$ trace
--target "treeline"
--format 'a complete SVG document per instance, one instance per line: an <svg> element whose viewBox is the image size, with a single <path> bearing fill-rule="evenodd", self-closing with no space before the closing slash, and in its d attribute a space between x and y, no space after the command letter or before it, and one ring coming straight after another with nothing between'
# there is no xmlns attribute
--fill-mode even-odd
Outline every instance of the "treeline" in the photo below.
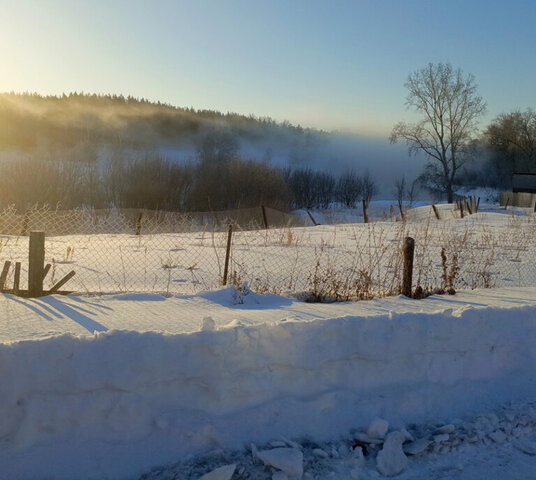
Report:
<svg viewBox="0 0 536 480"><path fill-rule="evenodd" d="M177 164L158 156L148 154L138 159L126 158L123 153L114 154L104 162L86 162L62 160L45 160L32 156L0 163L0 207L13 205L20 211L36 204L41 205L47 204L53 208L70 209L79 207L108 208L112 206L120 208L141 208L174 211L214 211L252 207L264 205L283 210L295 208L326 208L333 202L339 202L351 208L363 199L368 202L377 191L376 184L368 173L359 175L350 169L338 176L310 169L280 169L265 163L232 156L217 159L204 157L186 164Z"/></svg>
<svg viewBox="0 0 536 480"><path fill-rule="evenodd" d="M457 185L480 186L502 189L510 189L513 173L536 173L536 113L531 108L524 111L518 110L498 115L485 129L481 137L473 143L471 152L473 161L466 164L457 177Z"/></svg>
<svg viewBox="0 0 536 480"><path fill-rule="evenodd" d="M288 122L277 122L268 117L247 116L234 113L222 113L218 111L176 107L160 102L154 102L129 96L74 93L58 96L43 96L36 94L2 93L0 97L0 150L13 149L30 152L40 148L50 150L72 148L80 144L96 146L111 145L123 148L141 149L164 144L177 144L192 142L208 129L223 128L231 132L239 139L250 141L266 140L287 142L296 140L313 142L324 136L324 132L292 125Z"/></svg>

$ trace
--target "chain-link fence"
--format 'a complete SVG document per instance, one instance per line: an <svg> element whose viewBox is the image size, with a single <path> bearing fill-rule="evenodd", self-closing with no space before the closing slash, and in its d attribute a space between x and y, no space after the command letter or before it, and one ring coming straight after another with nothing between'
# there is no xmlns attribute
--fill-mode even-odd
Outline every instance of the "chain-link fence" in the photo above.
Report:
<svg viewBox="0 0 536 480"><path fill-rule="evenodd" d="M261 208L237 211L200 214L130 210L86 211L58 211L36 208L23 213L8 209L0 213L0 262L21 262L20 288L25 289L28 264L28 232L39 229L46 232L45 263L51 264L43 285L46 291L72 269L77 273L65 286L66 290L84 293L147 292L169 294L190 294L220 286L223 278L228 242L227 224L233 224L227 283L243 288L244 283L255 291L302 295L305 299L342 300L382 296L400 293L402 271L402 242L407 235L415 238L414 285L428 291L467 288L536 285L536 221L532 215L520 216L482 213L459 218L452 212L437 220L431 208L423 209L413 220L409 214L406 221L383 221L370 223L313 226L307 215L298 216ZM4 283L6 291L14 281L14 272L11 268Z"/></svg>

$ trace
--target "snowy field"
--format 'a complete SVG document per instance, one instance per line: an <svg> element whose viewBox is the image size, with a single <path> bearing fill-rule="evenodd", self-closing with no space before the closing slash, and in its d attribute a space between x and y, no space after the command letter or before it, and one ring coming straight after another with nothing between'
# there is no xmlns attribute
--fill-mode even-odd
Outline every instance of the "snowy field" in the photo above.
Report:
<svg viewBox="0 0 536 480"><path fill-rule="evenodd" d="M416 244L414 284L429 290L445 286L445 277L452 271L452 287L463 288L526 286L536 285L536 221L532 213L516 210L490 210L458 219L448 205L438 206L442 219L436 220L429 205L407 211L407 222L396 221L396 216L386 220L378 213L387 206L378 202L373 209L378 220L368 224L353 223L247 231L236 227L232 240L228 282L240 286L245 282L254 291L290 295L307 292L329 299L367 298L398 293L401 281L402 243L406 235L414 237ZM168 295L188 295L219 287L222 281L228 233L204 230L199 232L146 234L139 236L123 233L47 236L45 259L52 267L45 279L45 288L48 288L73 269L77 275L64 287L78 293L156 293ZM5 236L0 237L0 261L22 262L21 288L26 288L28 237ZM6 285L13 285L13 267L8 276ZM357 212L345 210L348 221Z"/></svg>
<svg viewBox="0 0 536 480"><path fill-rule="evenodd" d="M485 211L465 219L430 220L430 208L422 206L407 223L389 221L238 233L233 244L233 269L252 286L282 285L292 274L293 292L310 289L310 265L300 261L285 270L290 258L308 259L340 272L360 250L358 266L368 265L378 285L386 285L381 278L396 279L398 241L409 233L417 239L415 275L422 285L441 283L441 248L445 248L449 263L458 254L457 295L433 295L421 301L395 296L359 302L304 303L293 295L260 294L247 288L217 287L225 241L200 232L191 234L62 236L47 238L47 261L54 259L56 278L74 268L81 294L24 299L4 293L0 300L0 480L50 479L213 480L377 479L392 476L402 479L528 480L536 477L536 286L519 287L534 284L536 223L528 212ZM23 238L3 237L2 256L24 261L27 247ZM115 292L107 295L86 295L94 290ZM467 289L482 286L481 281L501 288Z"/></svg>

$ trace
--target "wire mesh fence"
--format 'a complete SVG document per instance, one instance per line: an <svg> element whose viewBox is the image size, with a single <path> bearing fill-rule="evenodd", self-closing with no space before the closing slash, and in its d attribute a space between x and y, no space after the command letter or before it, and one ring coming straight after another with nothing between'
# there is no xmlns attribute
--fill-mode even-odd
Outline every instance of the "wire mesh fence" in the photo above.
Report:
<svg viewBox="0 0 536 480"><path fill-rule="evenodd" d="M45 262L51 265L43 284L47 290L72 269L77 273L65 288L78 293L150 292L171 295L185 295L222 286L228 236L227 224L233 224L227 283L261 292L300 295L307 300L342 300L370 298L400 293L402 277L402 242L407 235L415 238L414 287L426 292L465 288L536 285L536 220L532 215L518 216L482 213L460 219L453 214L439 221L429 209L427 216L419 212L418 220L384 221L370 223L310 226L308 218L260 208L237 211L200 214L130 210L84 211L57 211L44 208L35 208L21 214L10 208L0 212L0 262L21 262L20 288L26 288L28 263L28 232L40 229L46 231ZM10 270L5 280L5 286L14 283L14 271Z"/></svg>

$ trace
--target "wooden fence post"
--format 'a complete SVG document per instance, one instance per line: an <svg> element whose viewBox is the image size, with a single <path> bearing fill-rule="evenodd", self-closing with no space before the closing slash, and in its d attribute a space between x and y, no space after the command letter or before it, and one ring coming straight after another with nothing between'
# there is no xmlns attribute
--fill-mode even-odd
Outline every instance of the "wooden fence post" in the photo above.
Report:
<svg viewBox="0 0 536 480"><path fill-rule="evenodd" d="M30 298L42 296L43 292L43 277L44 267L45 245L45 231L30 231L29 248L29 260L28 283L28 294Z"/></svg>
<svg viewBox="0 0 536 480"><path fill-rule="evenodd" d="M27 210L24 215L22 225L22 229L20 235L22 236L26 236L28 235L29 221L29 211Z"/></svg>
<svg viewBox="0 0 536 480"><path fill-rule="evenodd" d="M139 236L141 233L142 222L143 212L139 212L136 222L136 228L135 235Z"/></svg>
<svg viewBox="0 0 536 480"><path fill-rule="evenodd" d="M403 268L402 285L402 289L401 293L405 296L411 298L412 294L412 280L413 266L414 254L415 242L412 237L405 237L403 248Z"/></svg>
<svg viewBox="0 0 536 480"><path fill-rule="evenodd" d="M473 213L472 208L471 210L470 201L469 203L466 199L465 203L466 205L466 209L471 216Z"/></svg>
<svg viewBox="0 0 536 480"><path fill-rule="evenodd" d="M309 210L307 210L307 213L312 222L313 222L314 226L318 226L318 224L314 218L313 217Z"/></svg>
<svg viewBox="0 0 536 480"><path fill-rule="evenodd" d="M16 262L15 265L14 275L14 279L13 294L15 295L19 295L20 287L20 280L21 266L21 262Z"/></svg>
<svg viewBox="0 0 536 480"><path fill-rule="evenodd" d="M5 261L2 271L0 275L0 291L3 291L5 287L5 283L8 275L11 264L11 262L9 261Z"/></svg>
<svg viewBox="0 0 536 480"><path fill-rule="evenodd" d="M363 217L364 223L368 223L368 218L366 210L366 202L364 198L362 201L363 215Z"/></svg>
<svg viewBox="0 0 536 480"><path fill-rule="evenodd" d="M228 272L228 268L230 256L231 247L232 239L232 224L228 224L228 232L227 243L225 261L224 265L224 269L222 283L225 286L227 283Z"/></svg>
<svg viewBox="0 0 536 480"><path fill-rule="evenodd" d="M261 205L261 208L263 220L264 228L267 229L269 228L265 207L264 205Z"/></svg>
<svg viewBox="0 0 536 480"><path fill-rule="evenodd" d="M433 204L432 203L432 208L434 212L435 216L437 220L441 220L440 219L439 213L435 205Z"/></svg>
<svg viewBox="0 0 536 480"><path fill-rule="evenodd" d="M405 218L404 212L402 208L401 201L402 200L398 199L398 205L401 217L401 220L404 220Z"/></svg>

